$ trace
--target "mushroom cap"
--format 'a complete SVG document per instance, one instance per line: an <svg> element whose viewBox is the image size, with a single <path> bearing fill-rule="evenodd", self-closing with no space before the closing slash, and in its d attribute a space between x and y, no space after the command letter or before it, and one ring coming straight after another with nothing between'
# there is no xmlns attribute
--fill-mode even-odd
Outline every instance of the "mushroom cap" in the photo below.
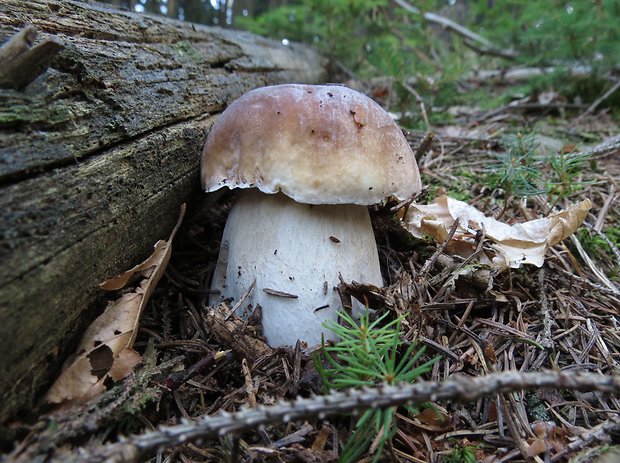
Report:
<svg viewBox="0 0 620 463"><path fill-rule="evenodd" d="M300 203L315 204L374 204L391 195L403 200L420 190L421 182L415 157L401 130L384 110L367 96L343 86L286 84L259 88L247 93L232 103L215 122L209 134L202 154L201 175L204 191L211 192L223 187L236 188L257 188L264 193L273 194L281 192Z"/></svg>

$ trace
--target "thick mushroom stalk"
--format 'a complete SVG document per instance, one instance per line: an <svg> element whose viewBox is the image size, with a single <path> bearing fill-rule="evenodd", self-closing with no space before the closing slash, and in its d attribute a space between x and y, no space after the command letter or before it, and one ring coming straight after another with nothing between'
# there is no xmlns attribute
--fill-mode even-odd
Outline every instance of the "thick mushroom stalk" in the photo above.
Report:
<svg viewBox="0 0 620 463"><path fill-rule="evenodd" d="M283 194L269 195L252 189L241 192L228 218L223 236L221 251L212 285L212 293L239 301L255 280L255 285L242 307L261 305L264 335L271 346L294 345L299 338L311 345L320 343L322 334L329 340L333 335L321 325L328 319L335 320L342 305L335 287L339 281L339 273L347 281L355 280L382 286L382 280L376 245L367 207L356 205L311 205L297 203Z"/></svg>

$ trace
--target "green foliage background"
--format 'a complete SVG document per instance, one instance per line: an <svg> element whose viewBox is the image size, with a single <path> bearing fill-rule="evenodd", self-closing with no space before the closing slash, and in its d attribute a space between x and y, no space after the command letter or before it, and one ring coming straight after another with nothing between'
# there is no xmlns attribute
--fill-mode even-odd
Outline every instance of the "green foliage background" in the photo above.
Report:
<svg viewBox="0 0 620 463"><path fill-rule="evenodd" d="M490 40L502 50L515 49L518 53L517 63L533 65L582 64L606 71L620 63L620 3L616 0L590 0L533 2L529 0L514 0L510 2L442 0L410 1L420 11L436 12L459 23ZM286 38L315 44L331 57L337 58L353 66L365 58L372 62L378 52L387 52L391 56L401 53L409 47L418 47L430 57L434 52L459 51L452 38L448 38L439 26L433 25L388 0L297 0L255 16L237 17L236 26L278 39ZM422 59L416 64L408 63L413 68L430 63Z"/></svg>
<svg viewBox="0 0 620 463"><path fill-rule="evenodd" d="M389 77L398 95L402 107L410 107L412 96L403 86L409 82L422 95L428 107L475 103L492 107L506 102L504 97L490 97L476 88L462 88L464 75L475 69L493 69L516 66L536 66L553 67L555 71L546 76L530 80L525 91L545 90L552 88L570 98L578 97L586 101L595 99L609 85L603 76L620 65L620 3L616 0L580 0L572 2L554 0L542 2L519 0L509 2L446 0L432 0L409 2L421 11L434 12L452 20L490 40L498 50L517 52L514 60L476 53L463 38L402 8L391 0L298 0L257 15L236 18L236 26L277 39L286 39L313 44L331 59L333 70L340 71L344 68L360 78ZM576 69L588 70L584 79L566 78Z"/></svg>
<svg viewBox="0 0 620 463"><path fill-rule="evenodd" d="M567 1L551 0L543 2L534 2L527 0L518 0L509 2L499 2L492 8L485 7L486 2L471 2L468 19L480 25L477 30L496 43L506 46L512 46L521 52L520 61L527 64L538 65L545 65L561 63L589 65L601 71L620 64L620 29L617 24L620 17L620 2L613 0L587 0Z"/></svg>

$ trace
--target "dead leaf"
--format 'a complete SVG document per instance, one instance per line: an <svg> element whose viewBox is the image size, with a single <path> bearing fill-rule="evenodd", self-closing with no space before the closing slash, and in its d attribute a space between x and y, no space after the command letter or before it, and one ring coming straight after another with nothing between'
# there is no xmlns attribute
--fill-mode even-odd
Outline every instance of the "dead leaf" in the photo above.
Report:
<svg viewBox="0 0 620 463"><path fill-rule="evenodd" d="M138 329L138 325L141 313L162 276L170 259L172 241L182 221L186 206L182 204L179 219L168 240L161 240L156 243L152 255L143 262L130 270L101 284L100 287L109 290L122 289L130 280L135 279L135 286L132 291L124 294L116 300L109 303L105 310L86 330L80 342L75 356L46 394L45 401L52 403L70 402L84 403L107 389L104 384L108 378L116 381L127 376L141 360L141 356L132 349Z"/></svg>
<svg viewBox="0 0 620 463"><path fill-rule="evenodd" d="M428 234L438 242L442 242L447 238L449 231L458 217L459 225L452 239L446 248L446 252L466 257L470 256L476 250L478 235L483 232L492 243L492 253L482 256L481 262L503 269L508 267L518 268L523 264L531 264L541 267L544 262L544 256L548 248L556 244L570 235L581 225L592 205L588 199L571 206L566 210L548 217L510 225L487 216L472 206L444 195L428 205L411 205L404 220L404 227L414 236L420 238Z"/></svg>
<svg viewBox="0 0 620 463"><path fill-rule="evenodd" d="M549 447L544 439L536 438L531 440L526 450L526 455L531 458L535 456L543 453L547 451Z"/></svg>
<svg viewBox="0 0 620 463"><path fill-rule="evenodd" d="M439 431L448 429L451 425L450 418L447 413L437 407L429 407L423 409L420 413L416 415L416 419L427 429L439 430Z"/></svg>

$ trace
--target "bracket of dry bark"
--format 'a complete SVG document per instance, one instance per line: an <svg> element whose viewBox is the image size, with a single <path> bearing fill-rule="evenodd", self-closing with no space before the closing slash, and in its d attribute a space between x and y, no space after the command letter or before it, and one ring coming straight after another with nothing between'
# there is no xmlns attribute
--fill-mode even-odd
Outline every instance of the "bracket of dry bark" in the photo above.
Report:
<svg viewBox="0 0 620 463"><path fill-rule="evenodd" d="M0 45L22 31L0 54L5 63L11 57L44 66L29 66L44 71L37 76L8 77L12 88L0 88L0 298L0 424L21 410L32 408L38 393L49 384L79 331L102 304L97 284L135 265L149 255L156 240L167 237L176 220L179 205L200 191L199 162L202 145L214 117L231 101L254 87L287 82L318 83L327 80L323 58L306 46L286 45L246 33L185 23L162 17L117 10L99 4L69 0L3 0L0 4ZM33 30L30 24L57 46L47 63L36 56Z"/></svg>
<svg viewBox="0 0 620 463"><path fill-rule="evenodd" d="M9 40L5 45L0 48L0 87L12 88L20 90L24 88L45 71L56 54L64 48L64 44L55 37L50 37L36 45L32 44L38 35L34 26L28 25Z"/></svg>

